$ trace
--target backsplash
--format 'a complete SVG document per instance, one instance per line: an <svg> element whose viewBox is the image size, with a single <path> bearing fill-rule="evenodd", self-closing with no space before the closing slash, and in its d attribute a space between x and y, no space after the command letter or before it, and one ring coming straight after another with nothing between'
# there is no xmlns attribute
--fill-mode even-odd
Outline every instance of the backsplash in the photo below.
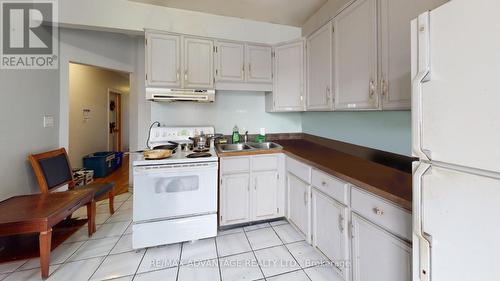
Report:
<svg viewBox="0 0 500 281"><path fill-rule="evenodd" d="M230 134L232 132L234 125L238 126L242 134L247 130L251 134L258 133L261 127L265 127L268 133L277 133L302 132L302 127L301 113L269 113L265 112L265 96L263 92L225 91L217 91L216 96L216 101L210 104L186 102L176 102L172 103L156 102L152 103L151 110L151 121L158 121L164 126L188 126L213 125L218 133Z"/></svg>
<svg viewBox="0 0 500 281"><path fill-rule="evenodd" d="M411 156L411 111L386 111L384 112L308 112L302 115L302 128L304 133L315 135L336 140L404 155Z"/></svg>
<svg viewBox="0 0 500 281"><path fill-rule="evenodd" d="M289 113L265 113L265 96L263 92L225 91L216 91L216 102L208 104L187 102L176 102L172 103L154 102L151 106L151 121L159 121L164 126L184 126L213 125L218 133L230 135L234 125L238 125L241 134L248 130L250 134L257 134L260 127L265 127L268 133L290 133L301 132L390 152L407 156L411 156L411 113L407 111L365 112L321 112Z"/></svg>

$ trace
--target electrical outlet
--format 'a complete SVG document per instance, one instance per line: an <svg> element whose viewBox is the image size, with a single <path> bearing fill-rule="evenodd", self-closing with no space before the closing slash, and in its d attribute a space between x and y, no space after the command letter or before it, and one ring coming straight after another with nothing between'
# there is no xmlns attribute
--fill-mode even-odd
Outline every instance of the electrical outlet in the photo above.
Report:
<svg viewBox="0 0 500 281"><path fill-rule="evenodd" d="M51 115L44 115L43 120L43 127L46 128L54 127L54 117Z"/></svg>

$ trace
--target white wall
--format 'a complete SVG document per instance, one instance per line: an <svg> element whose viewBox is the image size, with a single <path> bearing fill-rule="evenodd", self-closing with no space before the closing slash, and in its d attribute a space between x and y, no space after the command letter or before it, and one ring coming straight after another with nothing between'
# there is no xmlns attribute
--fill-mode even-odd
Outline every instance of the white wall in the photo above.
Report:
<svg viewBox="0 0 500 281"><path fill-rule="evenodd" d="M60 36L60 90L61 94L60 107L60 120L61 124L59 142L61 146L68 147L68 104L68 62L74 62L118 70L132 73L130 84L130 150L141 149L147 138L147 130L151 121L151 104L145 100L145 59L143 29L148 28L216 38L266 43L275 43L300 37L301 28L254 21L148 5L124 0L89 0L85 1L73 0L59 1L60 18L61 26L68 26L73 28L62 28ZM107 32L102 30L118 32L129 35ZM84 30L82 29L93 29L97 31Z"/></svg>
<svg viewBox="0 0 500 281"><path fill-rule="evenodd" d="M27 160L28 154L42 152L58 148L58 124L59 108L58 104L59 94L59 74L57 70L0 70L0 179L0 201L12 196L40 192L30 164ZM54 128L43 128L43 118L44 114L53 115L56 121Z"/></svg>
<svg viewBox="0 0 500 281"><path fill-rule="evenodd" d="M218 91L216 94L216 99L215 103L206 104L200 103L185 103L181 102L171 103L156 102L152 104L151 120L160 122L165 126L213 125L218 133L231 134L234 125L238 125L242 134L247 129L251 135L257 133L261 127L267 128L269 133L278 133L301 132L301 117L300 113L265 113L265 97L263 92Z"/></svg>
<svg viewBox="0 0 500 281"><path fill-rule="evenodd" d="M142 32L144 28L156 29L160 30L226 39L248 41L272 44L293 39L300 37L301 29L296 27L268 23L190 11L145 4L124 0L65 0L59 2L59 21L64 26L78 26L86 28L103 29L115 29L135 33Z"/></svg>
<svg viewBox="0 0 500 281"><path fill-rule="evenodd" d="M60 124L59 145L68 148L69 142L69 63L72 62L96 66L119 71L131 73L130 82L130 123L129 127L130 137L129 142L132 150L136 148L133 146L138 144L138 137L137 128L145 126L149 123L149 117L144 117L139 118L138 114L143 114L149 116L149 111L139 110L137 107L140 101L138 98L139 93L144 98L144 64L139 64L137 56L143 57L145 53L137 50L138 46L143 46L143 41L142 37L131 36L127 35L114 33L63 28L60 31ZM144 120L144 124L138 123Z"/></svg>
<svg viewBox="0 0 500 281"><path fill-rule="evenodd" d="M122 100L127 101L129 97L129 79L116 72L90 66L72 63L69 68L70 72L70 90L69 147L68 151L70 160L72 167L78 168L82 167L82 158L88 154L100 151L108 151L109 128L108 117L109 108L108 95L108 89L115 89L123 93ZM129 115L128 109L124 108L124 115L122 119L127 126L128 124ZM83 119L83 113L84 108L90 110L87 121ZM128 129L122 135L128 147Z"/></svg>

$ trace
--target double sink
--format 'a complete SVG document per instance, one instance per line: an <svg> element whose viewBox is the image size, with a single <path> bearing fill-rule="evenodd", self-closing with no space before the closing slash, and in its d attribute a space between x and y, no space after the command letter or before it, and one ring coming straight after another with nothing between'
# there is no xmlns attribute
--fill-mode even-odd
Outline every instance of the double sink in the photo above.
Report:
<svg viewBox="0 0 500 281"><path fill-rule="evenodd" d="M228 144L220 144L216 147L222 152L242 152L259 151L280 150L284 148L280 145L276 143L272 142L264 142L262 143L250 143Z"/></svg>

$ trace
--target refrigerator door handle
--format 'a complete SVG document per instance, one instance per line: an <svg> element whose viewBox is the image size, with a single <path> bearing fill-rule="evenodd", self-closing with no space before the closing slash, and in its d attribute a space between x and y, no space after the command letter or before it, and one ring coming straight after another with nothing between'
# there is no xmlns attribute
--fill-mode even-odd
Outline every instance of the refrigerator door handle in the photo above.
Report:
<svg viewBox="0 0 500 281"><path fill-rule="evenodd" d="M423 217L422 208L422 179L427 172L430 171L431 165L423 162L414 163L413 184L413 240L413 280L418 281L430 281L431 257L431 236L423 231L422 222Z"/></svg>
<svg viewBox="0 0 500 281"><path fill-rule="evenodd" d="M430 52L429 11L420 15L417 19L412 22L412 48L415 53L412 57L414 66L412 67L416 72L412 84L412 145L413 155L421 159L430 161L430 151L423 149L422 141L423 123L423 93L422 84L430 80Z"/></svg>

